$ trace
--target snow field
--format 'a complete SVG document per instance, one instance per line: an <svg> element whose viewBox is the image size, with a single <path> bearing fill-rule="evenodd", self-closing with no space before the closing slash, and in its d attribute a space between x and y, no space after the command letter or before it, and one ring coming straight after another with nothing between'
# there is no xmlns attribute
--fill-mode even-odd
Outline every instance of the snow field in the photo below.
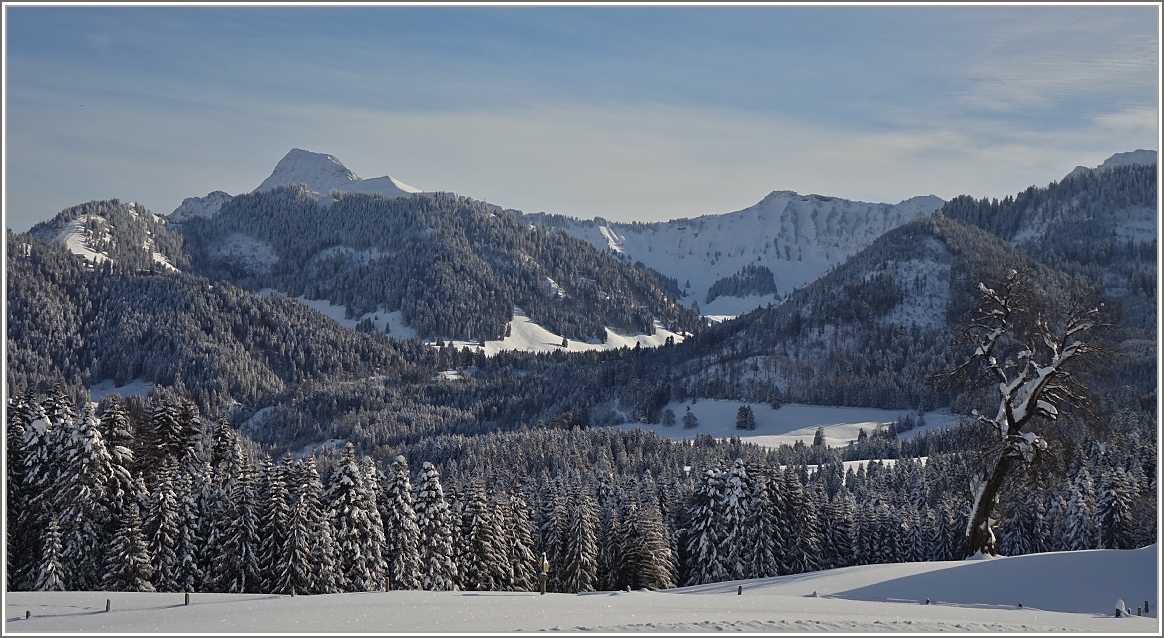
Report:
<svg viewBox="0 0 1164 638"><path fill-rule="evenodd" d="M134 396L146 396L154 389L154 384L141 379L135 379L121 386L117 386L114 380L107 379L95 385L90 387L90 400L95 403L99 403L103 398L117 393L123 397Z"/></svg>
<svg viewBox="0 0 1164 638"><path fill-rule="evenodd" d="M841 447L858 438L861 428L870 436L877 427L887 425L911 413L917 418L913 411L786 404L776 411L767 404L751 404L743 402L705 399L694 403L670 402L664 409L671 409L677 418L675 426L664 426L660 424L628 423L617 426L625 429L638 428L651 431L671 440L693 439L700 434L708 434L716 438L738 436L750 443L773 448L783 445L793 445L798 439L809 446L813 441L817 428L824 428L826 446ZM946 428L956 424L961 417L943 409L924 414L926 425L897 435L902 438L908 438L924 431ZM739 430L735 428L737 410L744 405L750 405L755 416L756 430ZM683 428L682 419L688 407L696 417L700 425L692 429Z"/></svg>
<svg viewBox="0 0 1164 638"><path fill-rule="evenodd" d="M191 606L183 606L183 593L153 594L113 592L11 592L5 599L5 633L48 632L157 633L418 633L487 633L528 631L603 632L686 632L750 631L766 633L853 632L1084 632L1160 634L1157 545L1135 550L1089 550L963 561L870 565L763 579L726 582L671 590L542 595L518 592L442 592L402 591L295 597L253 594L191 594ZM1147 617L1114 618L1115 600L1124 599L1133 610L1148 600L1153 608ZM111 601L111 612L104 613L106 599Z"/></svg>

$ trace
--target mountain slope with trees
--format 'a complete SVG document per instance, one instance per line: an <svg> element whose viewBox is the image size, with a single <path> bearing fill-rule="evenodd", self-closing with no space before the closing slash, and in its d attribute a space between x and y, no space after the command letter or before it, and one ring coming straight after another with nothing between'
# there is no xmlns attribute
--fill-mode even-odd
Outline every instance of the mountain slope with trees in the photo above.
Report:
<svg viewBox="0 0 1164 638"><path fill-rule="evenodd" d="M212 218L190 218L180 227L196 270L214 280L228 280L249 289L272 288L291 295L326 300L346 307L353 318L369 313L400 312L404 322L425 339L493 340L502 338L517 306L535 322L572 340L605 339L605 327L623 334L653 334L656 320L672 331L692 331L698 322L695 313L674 303L653 274L622 262L576 239L525 224L512 214L482 202L445 193L425 194L397 198L337 192L335 202L323 206L302 187L283 187L233 198Z"/></svg>

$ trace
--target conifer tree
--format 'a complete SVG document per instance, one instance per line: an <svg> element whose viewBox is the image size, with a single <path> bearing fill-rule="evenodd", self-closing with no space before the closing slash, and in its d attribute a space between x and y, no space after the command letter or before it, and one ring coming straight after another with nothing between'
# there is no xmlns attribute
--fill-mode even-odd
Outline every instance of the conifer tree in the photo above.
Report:
<svg viewBox="0 0 1164 638"><path fill-rule="evenodd" d="M152 563L153 585L155 591L166 592L182 591L183 587L181 580L181 568L177 552L181 531L181 524L178 500L173 484L175 468L172 461L168 461L162 468L158 475L159 482L150 498L150 507L144 525L144 533Z"/></svg>
<svg viewBox="0 0 1164 638"><path fill-rule="evenodd" d="M310 456L296 463L296 473L298 477L295 489L290 492L291 496L303 510L303 516L309 531L310 551L309 585L303 593L318 594L334 593L340 591L339 571L337 549L333 534L333 529L324 500L324 489L314 456Z"/></svg>
<svg viewBox="0 0 1164 638"><path fill-rule="evenodd" d="M654 590L675 587L675 560L667 536L667 530L657 503L654 499L632 497L632 502L623 526L626 544L622 552L629 572L629 585L635 589L645 588Z"/></svg>
<svg viewBox="0 0 1164 638"><path fill-rule="evenodd" d="M422 466L421 475L416 488L415 508L418 526L421 585L424 590L457 590L458 573L455 554L454 529L449 505L445 497L438 469L431 463L426 461Z"/></svg>
<svg viewBox="0 0 1164 638"><path fill-rule="evenodd" d="M687 531L687 554L691 563L687 585L694 585L724 581L731 577L727 565L727 549L723 543L725 535L721 525L719 508L723 500L726 480L723 471L717 468L710 468L704 471L702 478L692 496L692 504L690 510L690 526Z"/></svg>
<svg viewBox="0 0 1164 638"><path fill-rule="evenodd" d="M105 574L102 587L111 591L124 591L151 592L155 590L151 582L153 568L146 541L142 532L142 521L136 504L129 506L127 515L113 541L113 553L116 559L112 561L110 570Z"/></svg>
<svg viewBox="0 0 1164 638"><path fill-rule="evenodd" d="M511 521L508 550L508 563L512 569L512 577L506 589L517 591L533 591L537 583L536 574L538 570L533 550L529 509L520 489L513 489L508 496L509 505L508 512Z"/></svg>
<svg viewBox="0 0 1164 638"><path fill-rule="evenodd" d="M380 591L383 587L384 567L382 553L383 527L372 495L367 488L364 474L356 460L354 446L349 443L345 448L343 456L330 478L326 498L336 551L337 584L342 591Z"/></svg>
<svg viewBox="0 0 1164 638"><path fill-rule="evenodd" d="M32 558L38 545L34 531L23 527L26 523L25 515L29 506L31 489L27 481L28 477L24 449L26 430L32 421L32 411L23 394L18 392L10 396L8 404L6 435L6 508L9 514L6 527L6 591L25 590L29 585L29 575L33 566Z"/></svg>
<svg viewBox="0 0 1164 638"><path fill-rule="evenodd" d="M1067 550L1074 551L1093 549L1097 547L1098 540L1098 530L1095 522L1094 489L1091 477L1086 467L1081 467L1077 472L1070 486L1066 512L1065 531L1065 545Z"/></svg>
<svg viewBox="0 0 1164 638"><path fill-rule="evenodd" d="M43 552L36 567L32 583L32 589L36 591L65 591L67 575L63 573L63 566L61 560L62 547L59 527L55 516L50 516L44 535Z"/></svg>
<svg viewBox="0 0 1164 638"><path fill-rule="evenodd" d="M288 451L278 465L272 466L269 460L264 461L262 473L265 477L265 488L259 492L259 501L266 504L261 508L260 521L260 559L263 582L262 590L275 593L290 593L290 590L277 590L277 583L288 567L286 561L292 559L285 554L287 546L287 535L290 531L291 523L291 511L288 492L288 482L292 464L290 453ZM298 593L307 593L301 586Z"/></svg>
<svg viewBox="0 0 1164 638"><path fill-rule="evenodd" d="M1133 490L1130 477L1124 468L1118 465L1107 469L1103 475L1097 499L1097 516L1099 520L1101 549L1133 549L1135 525L1131 518L1131 498Z"/></svg>
<svg viewBox="0 0 1164 638"><path fill-rule="evenodd" d="M568 531L564 542L561 584L565 592L584 592L593 591L597 580L598 540L597 527L598 522L597 505L594 495L577 483L571 487L568 510Z"/></svg>
<svg viewBox="0 0 1164 638"><path fill-rule="evenodd" d="M416 589L420 587L419 573L420 563L420 532L415 511L411 481L406 459L402 456L397 456L391 465L388 480L380 506L386 542L388 589Z"/></svg>
<svg viewBox="0 0 1164 638"><path fill-rule="evenodd" d="M54 487L53 499L62 537L62 559L70 575L69 587L77 591L99 588L109 541L106 530L110 528L111 513L108 505L107 490L113 479L111 459L90 406L86 406L81 418L59 429L60 455L60 468Z"/></svg>
<svg viewBox="0 0 1164 638"><path fill-rule="evenodd" d="M484 486L475 483L467 489L461 519L461 536L463 543L459 566L463 588L472 591L487 591L495 589L499 583L495 578L498 563L505 560L505 555L500 549L497 534L497 525L493 511L488 502Z"/></svg>

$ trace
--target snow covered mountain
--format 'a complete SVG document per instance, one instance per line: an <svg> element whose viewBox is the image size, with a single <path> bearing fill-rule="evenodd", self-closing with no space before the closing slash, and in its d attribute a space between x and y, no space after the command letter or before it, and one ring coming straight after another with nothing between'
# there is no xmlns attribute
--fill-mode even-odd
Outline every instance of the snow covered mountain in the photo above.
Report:
<svg viewBox="0 0 1164 638"><path fill-rule="evenodd" d="M357 193L380 194L389 197L409 196L422 191L388 176L366 179L362 179L331 155L294 148L277 164L273 172L253 192L262 192L286 185L304 184L320 202L326 204L334 200L328 194L334 190Z"/></svg>
<svg viewBox="0 0 1164 638"><path fill-rule="evenodd" d="M640 262L676 280L686 296L680 301L689 306L698 305L703 315L715 318L739 315L779 299L813 281L893 228L933 213L945 203L934 195L915 197L893 205L860 202L818 195L801 195L787 190L773 192L755 205L736 212L649 224L610 223L598 217L591 221L540 215L526 216L536 223L557 227L600 248L612 251L632 262ZM746 294L726 295L714 294L713 285L741 272L746 266L768 268L776 291L766 284L758 294Z"/></svg>
<svg viewBox="0 0 1164 638"><path fill-rule="evenodd" d="M389 197L409 196L423 191L388 176L366 179L361 178L332 155L293 148L277 164L272 172L252 193L267 191L283 186L303 184L315 199L326 206L335 200L329 195L333 191L379 194ZM218 213L224 203L234 197L223 191L214 191L203 197L188 197L169 216L174 221L181 221L195 216L212 217Z"/></svg>
<svg viewBox="0 0 1164 638"><path fill-rule="evenodd" d="M1155 164L1157 160L1157 152L1153 150L1138 149L1133 151L1114 154L1097 167L1093 168L1078 166L1069 173L1064 179L1091 172L1109 170L1118 166Z"/></svg>
<svg viewBox="0 0 1164 638"><path fill-rule="evenodd" d="M64 244L69 251L92 265L110 262L126 267L142 269L160 268L166 270L177 270L176 264L185 263L180 241L167 231L167 219L151 212L136 202L123 203L117 200L90 202L66 209L50 220L38 224L28 231L34 237L46 241Z"/></svg>
<svg viewBox="0 0 1164 638"><path fill-rule="evenodd" d="M230 200L233 196L221 190L210 193L204 197L190 197L183 200L182 204L171 213L170 217L172 221L180 222L191 217L211 217L216 214L224 203Z"/></svg>

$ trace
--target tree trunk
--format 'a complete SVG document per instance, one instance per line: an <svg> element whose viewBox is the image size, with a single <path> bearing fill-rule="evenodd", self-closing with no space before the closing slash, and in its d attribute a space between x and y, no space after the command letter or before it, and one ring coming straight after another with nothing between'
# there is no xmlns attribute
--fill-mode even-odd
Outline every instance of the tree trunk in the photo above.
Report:
<svg viewBox="0 0 1164 638"><path fill-rule="evenodd" d="M994 554L996 550L993 534L990 528L990 517L998 494L1006 477L1012 468L1016 458L1004 451L993 469L984 486L973 504L972 515L967 528L967 542L964 556L969 557L980 551L984 554Z"/></svg>

